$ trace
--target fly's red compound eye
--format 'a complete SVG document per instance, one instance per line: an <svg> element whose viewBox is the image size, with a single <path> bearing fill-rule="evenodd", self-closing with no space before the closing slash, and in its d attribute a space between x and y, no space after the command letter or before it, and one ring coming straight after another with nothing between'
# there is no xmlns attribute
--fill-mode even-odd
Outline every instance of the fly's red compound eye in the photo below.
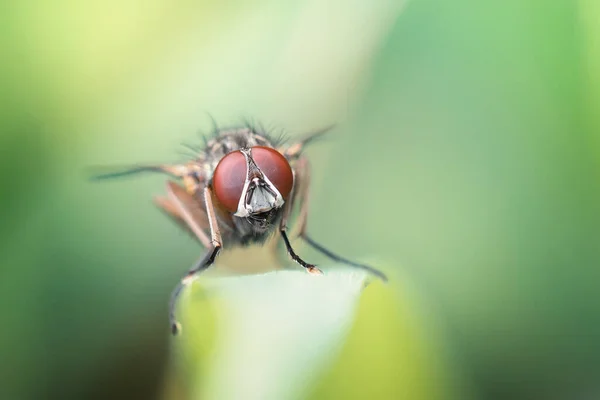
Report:
<svg viewBox="0 0 600 400"><path fill-rule="evenodd" d="M278 190L284 199L287 199L293 187L293 174L290 164L284 156L276 150L272 148L260 146L252 147L252 157L256 164L264 174Z"/></svg>
<svg viewBox="0 0 600 400"><path fill-rule="evenodd" d="M216 168L213 175L212 183L215 194L220 203L230 212L236 212L243 189L247 173L247 163L244 155L239 150L226 155L221 159Z"/></svg>

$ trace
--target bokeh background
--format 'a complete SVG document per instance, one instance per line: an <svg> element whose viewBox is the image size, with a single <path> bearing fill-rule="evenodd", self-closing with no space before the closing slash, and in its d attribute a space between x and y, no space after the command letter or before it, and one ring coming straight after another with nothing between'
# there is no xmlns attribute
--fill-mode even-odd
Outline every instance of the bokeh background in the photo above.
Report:
<svg viewBox="0 0 600 400"><path fill-rule="evenodd" d="M365 383L386 371L397 386L385 386L371 398L600 399L600 137L600 3L593 0L510 0L489 3L475 0L353 1L168 1L164 0L83 2L59 1L4 1L0 8L0 399L177 398L177 390L169 388L170 343L165 319L167 294L199 252L197 245L152 207L151 196L163 192L163 177L150 176L98 184L89 182L89 166L180 160L180 142L199 143L198 130L210 131L210 116L228 126L247 116L295 135L335 122L331 137L310 149L314 178L310 232L349 257L383 260L416 294L403 298L403 309L415 325L410 334L387 338L384 346L402 346L417 339L422 352L393 351L378 368L365 368L362 357L348 357L344 372L363 366ZM417 367L424 386L436 386L444 375L446 389L423 393L394 375ZM317 398L344 398L344 376L323 384ZM379 327L366 325L357 344L367 347L378 341ZM377 307L362 307L361 313L374 316Z"/></svg>

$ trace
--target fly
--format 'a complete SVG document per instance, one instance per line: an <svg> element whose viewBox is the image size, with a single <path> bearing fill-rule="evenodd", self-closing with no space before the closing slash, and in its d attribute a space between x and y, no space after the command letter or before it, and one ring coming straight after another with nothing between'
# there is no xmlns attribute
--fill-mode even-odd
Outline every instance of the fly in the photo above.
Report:
<svg viewBox="0 0 600 400"><path fill-rule="evenodd" d="M337 255L310 238L306 231L308 216L308 202L310 179L308 159L303 155L303 151L310 142L328 131L330 127L313 133L290 145L281 144L266 134L250 126L232 129L216 129L213 137L205 142L205 147L195 152L195 158L182 164L167 164L139 166L117 173L101 175L96 178L106 178L148 171L165 173L171 177L166 184L167 197L155 197L155 204L189 232L208 250L184 276L172 292L169 310L170 326L173 334L177 334L181 327L175 316L177 300L183 289L199 274L212 265L223 246L241 246L264 243L273 233L278 232L283 240L289 256L310 274L321 275L322 271L313 264L306 262L294 250L287 235L289 219L295 204L299 204L299 237L316 250L335 261L365 270L387 282L387 277L381 272L367 265L357 263Z"/></svg>

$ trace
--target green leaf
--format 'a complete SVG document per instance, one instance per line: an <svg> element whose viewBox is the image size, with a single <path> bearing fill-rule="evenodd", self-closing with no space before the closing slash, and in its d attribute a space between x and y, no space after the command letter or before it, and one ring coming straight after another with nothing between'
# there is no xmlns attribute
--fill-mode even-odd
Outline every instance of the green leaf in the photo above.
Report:
<svg viewBox="0 0 600 400"><path fill-rule="evenodd" d="M177 398L176 393L186 393L180 398L205 399L254 399L339 398L343 393L348 399L356 385L369 389L369 381L379 388L372 387L384 398L392 398L393 392L408 391L413 399L439 397L429 383L433 379L442 387L444 380L435 360L427 355L429 343L422 343L421 324L415 318L407 328L400 323L396 297L387 285L371 278L364 271L340 267L329 267L324 276L313 276L301 271L277 271L264 274L197 280L191 295L182 297L181 311L183 330L181 335L174 338L175 369L170 387L167 398ZM372 298L379 310L363 310L360 299L362 292L380 294ZM404 352L410 357L411 372L394 367L403 361ZM361 348L358 353L348 346L348 339L355 330L361 335L350 340ZM357 312L360 308L361 318L368 322L367 329L357 330ZM411 379L410 383L396 375L396 370ZM375 376L370 372L389 371L385 375ZM352 370L358 373L359 379L354 379ZM343 377L335 374L343 370ZM343 359L346 365L338 365Z"/></svg>

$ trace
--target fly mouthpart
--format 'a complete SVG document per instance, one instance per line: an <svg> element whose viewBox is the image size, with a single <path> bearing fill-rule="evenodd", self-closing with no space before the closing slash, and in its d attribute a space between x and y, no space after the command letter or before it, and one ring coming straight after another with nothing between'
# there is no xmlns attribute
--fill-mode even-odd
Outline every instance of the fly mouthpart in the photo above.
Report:
<svg viewBox="0 0 600 400"><path fill-rule="evenodd" d="M273 209L279 208L283 205L284 201L280 192L264 173L260 169L256 164L248 151L240 150L246 159L247 167L247 175L242 194L239 200L237 211L234 215L240 217L247 217L252 214L258 214L267 212Z"/></svg>
<svg viewBox="0 0 600 400"><path fill-rule="evenodd" d="M249 214L254 214L267 212L275 208L280 207L283 202L281 201L281 197L277 191L266 181L260 178L253 178L246 192L245 207Z"/></svg>

